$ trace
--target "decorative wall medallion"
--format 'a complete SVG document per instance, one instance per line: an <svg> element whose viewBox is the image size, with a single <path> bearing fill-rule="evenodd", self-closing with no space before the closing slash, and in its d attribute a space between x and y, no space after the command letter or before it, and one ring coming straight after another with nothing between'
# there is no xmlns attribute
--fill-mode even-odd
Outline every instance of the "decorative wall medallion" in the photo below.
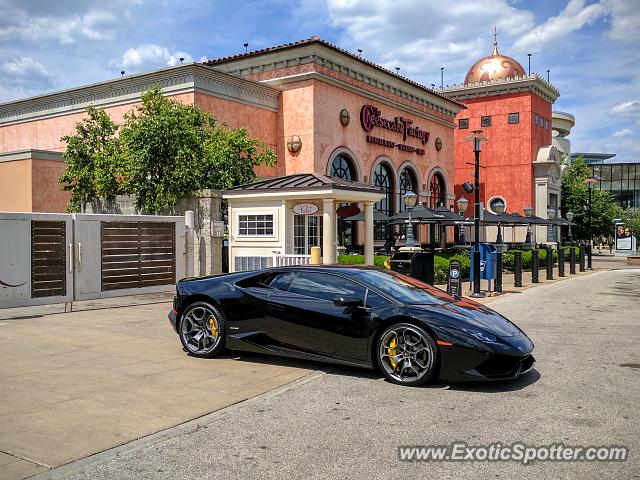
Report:
<svg viewBox="0 0 640 480"><path fill-rule="evenodd" d="M441 139L442 138L436 138L435 143L435 147L437 151L440 151L442 149L443 143Z"/></svg>
<svg viewBox="0 0 640 480"><path fill-rule="evenodd" d="M302 145L302 141L300 137L296 135L294 135L290 137L290 138L287 142L287 148L290 153L298 153L301 149Z"/></svg>
<svg viewBox="0 0 640 480"><path fill-rule="evenodd" d="M341 125L344 127L348 126L348 125L350 121L350 116L349 112L345 109L342 109L339 116Z"/></svg>

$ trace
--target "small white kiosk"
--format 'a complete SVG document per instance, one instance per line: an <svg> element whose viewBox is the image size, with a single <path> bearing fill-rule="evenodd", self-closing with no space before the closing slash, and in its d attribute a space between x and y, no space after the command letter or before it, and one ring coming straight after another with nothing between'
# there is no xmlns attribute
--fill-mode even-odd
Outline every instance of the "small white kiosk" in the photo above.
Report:
<svg viewBox="0 0 640 480"><path fill-rule="evenodd" d="M267 179L251 184L234 187L223 192L223 198L228 201L229 257L229 270L233 272L289 264L308 263L312 246L322 247L322 264L335 264L337 247L336 240L337 208L342 204L360 204L364 212L364 242L365 264L373 265L374 246L373 229L373 205L384 197L384 192L376 186L313 173L305 173Z"/></svg>

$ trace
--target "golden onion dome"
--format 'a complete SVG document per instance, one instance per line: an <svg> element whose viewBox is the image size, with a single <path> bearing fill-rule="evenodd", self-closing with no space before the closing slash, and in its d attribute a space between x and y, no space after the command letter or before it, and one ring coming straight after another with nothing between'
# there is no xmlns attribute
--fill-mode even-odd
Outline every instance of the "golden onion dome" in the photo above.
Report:
<svg viewBox="0 0 640 480"><path fill-rule="evenodd" d="M525 73L524 69L518 61L508 56L502 55L498 52L497 41L497 33L494 26L494 38L493 51L491 55L482 58L476 62L469 70L465 78L465 84L511 78L518 76L523 77Z"/></svg>

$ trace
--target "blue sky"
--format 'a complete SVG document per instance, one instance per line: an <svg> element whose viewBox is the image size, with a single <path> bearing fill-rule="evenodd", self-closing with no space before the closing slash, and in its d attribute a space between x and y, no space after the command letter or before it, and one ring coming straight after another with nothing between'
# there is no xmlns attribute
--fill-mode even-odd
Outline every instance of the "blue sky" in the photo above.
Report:
<svg viewBox="0 0 640 480"><path fill-rule="evenodd" d="M253 50L317 35L352 52L363 49L363 56L388 68L400 67L400 73L426 85L440 84L440 67L445 66L445 84L461 83L470 64L491 51L493 25L497 25L500 52L514 57L527 69L527 53L532 53L532 70L544 76L549 68L551 80L562 92L553 109L571 112L577 121L570 137L574 151L615 152L621 160L640 160L640 5L638 0L457 0L449 3L441 0L321 0L223 1L71 0L0 0L0 102L118 77L121 70L134 73L174 64L182 57L194 61L242 52L246 41Z"/></svg>

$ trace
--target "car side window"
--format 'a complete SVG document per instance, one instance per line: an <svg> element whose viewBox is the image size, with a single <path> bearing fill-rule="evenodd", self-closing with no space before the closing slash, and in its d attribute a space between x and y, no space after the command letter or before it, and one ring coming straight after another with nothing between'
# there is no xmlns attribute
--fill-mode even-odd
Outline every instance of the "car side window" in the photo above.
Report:
<svg viewBox="0 0 640 480"><path fill-rule="evenodd" d="M364 302L366 288L355 283L335 275L311 272L299 272L291 284L289 290L290 292L332 302L334 298L340 296L360 299Z"/></svg>
<svg viewBox="0 0 640 480"><path fill-rule="evenodd" d="M279 290L288 291L293 280L296 276L296 272L284 272L276 274L269 283L269 287L274 288Z"/></svg>
<svg viewBox="0 0 640 480"><path fill-rule="evenodd" d="M368 290L366 302L366 307L371 308L382 307L391 304L391 302L385 298L371 290Z"/></svg>

